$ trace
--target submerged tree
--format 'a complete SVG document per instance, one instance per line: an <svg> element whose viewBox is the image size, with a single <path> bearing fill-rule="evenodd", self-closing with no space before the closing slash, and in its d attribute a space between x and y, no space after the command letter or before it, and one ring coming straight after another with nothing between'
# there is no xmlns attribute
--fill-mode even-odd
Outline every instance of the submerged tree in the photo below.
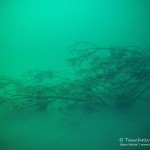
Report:
<svg viewBox="0 0 150 150"><path fill-rule="evenodd" d="M25 74L24 73L25 79L19 81L11 79L7 77L1 76L0 81L0 103L7 103L11 105L13 109L24 108L32 107L32 108L41 112L46 111L49 105L51 105L55 102L61 101L63 102L62 106L61 111L76 110L82 110L88 112L98 110L102 108L109 107L116 109L127 109L131 107L139 100L143 101L144 100L150 98L150 57L149 53L137 47L126 47L104 48L98 47L90 43L84 42L84 43L76 43L71 52L73 53L74 57L67 59L73 69L73 73L71 75L65 72L54 72L50 70L45 71L33 70L35 71L30 71Z"/></svg>
<svg viewBox="0 0 150 150"><path fill-rule="evenodd" d="M128 108L135 104L136 101L140 99L142 100L149 97L150 89L150 56L148 53L137 47L132 47L110 48L100 48L90 43L77 43L75 47L72 52L76 53L76 57L68 59L73 68L75 66L77 76L79 81L81 85L79 85L83 93L85 92L87 96L92 100L96 102L107 106L109 105L114 106L120 108Z"/></svg>

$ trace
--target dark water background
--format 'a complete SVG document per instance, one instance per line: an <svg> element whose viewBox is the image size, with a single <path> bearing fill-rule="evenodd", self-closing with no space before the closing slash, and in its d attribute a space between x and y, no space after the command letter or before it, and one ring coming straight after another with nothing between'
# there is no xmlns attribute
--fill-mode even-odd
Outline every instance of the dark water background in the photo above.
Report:
<svg viewBox="0 0 150 150"><path fill-rule="evenodd" d="M127 46L132 45L140 47L148 51L150 47L149 39L150 39L150 0L91 0L15 0L0 0L0 74L14 78L18 78L25 72L29 70L44 70L48 69L65 71L71 71L66 61L66 60L70 55L69 51L72 44L85 41L91 42L101 47L120 46ZM150 147L120 147L119 138L150 138L150 116L149 103L145 102L139 103L137 102L133 108L125 113L122 113L110 110L101 110L101 112L89 114L80 114L76 112L69 114L62 114L57 111L57 108L51 109L46 114L22 115L13 115L0 118L0 150L83 150L138 149L149 149ZM0 107L1 116L3 116L3 108Z"/></svg>

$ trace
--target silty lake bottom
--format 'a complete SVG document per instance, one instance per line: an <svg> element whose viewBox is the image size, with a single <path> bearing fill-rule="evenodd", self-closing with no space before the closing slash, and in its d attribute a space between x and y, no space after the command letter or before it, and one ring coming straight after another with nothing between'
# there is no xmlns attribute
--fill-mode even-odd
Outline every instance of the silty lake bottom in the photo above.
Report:
<svg viewBox="0 0 150 150"><path fill-rule="evenodd" d="M92 150L129 149L144 150L150 148L150 61L150 2L146 0L111 0L107 1L101 0L59 0L54 1L50 0L11 0L7 1L1 0L0 3L0 150Z"/></svg>
<svg viewBox="0 0 150 150"><path fill-rule="evenodd" d="M133 149L134 148L139 149L142 147L136 146L120 146L121 143L125 144L142 143L144 142L125 142L125 138L134 139L149 139L149 108L145 109L147 106L142 106L144 107L139 107L140 111L131 112L125 115L110 112L105 110L100 113L98 113L83 115L72 114L68 115L60 115L55 113L51 113L46 115L31 115L27 117L12 117L6 120L1 120L1 131L0 138L1 142L0 145L2 150L9 150L13 149L18 150L24 149L23 150L29 149L34 150L42 150L42 149L46 150L51 149L62 150L77 149L81 150L84 149L89 150L108 149L112 148L113 149L123 149L121 148ZM145 146L141 149L148 149L149 146ZM120 138L124 138L124 142L120 142Z"/></svg>

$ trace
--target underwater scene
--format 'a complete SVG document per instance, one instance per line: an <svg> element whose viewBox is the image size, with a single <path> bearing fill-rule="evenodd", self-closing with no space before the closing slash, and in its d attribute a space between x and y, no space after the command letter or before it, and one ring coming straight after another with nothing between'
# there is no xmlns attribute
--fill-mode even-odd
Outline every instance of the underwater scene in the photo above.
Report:
<svg viewBox="0 0 150 150"><path fill-rule="evenodd" d="M0 150L150 150L150 0L1 0L0 3Z"/></svg>

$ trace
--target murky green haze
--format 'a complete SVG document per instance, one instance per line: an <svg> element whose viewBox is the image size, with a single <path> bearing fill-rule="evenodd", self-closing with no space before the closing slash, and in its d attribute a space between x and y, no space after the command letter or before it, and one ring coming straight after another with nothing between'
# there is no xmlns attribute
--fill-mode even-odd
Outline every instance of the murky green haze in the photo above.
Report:
<svg viewBox="0 0 150 150"><path fill-rule="evenodd" d="M70 67L65 60L70 57L70 49L71 45L77 42L92 42L100 47L123 46L138 46L148 51L150 47L150 0L73 0L0 0L0 75L6 75L13 78L20 78L22 74L30 70L46 70L48 69L64 71L70 71ZM85 114L76 113L62 114L53 108L53 111L50 107L47 114L36 114L16 116L17 115L8 116L0 119L0 150L84 150L137 149L149 149L150 147L120 147L119 138L146 138L150 139L150 117L149 102L148 104L144 102L142 104L137 102L137 103L132 109L122 115L120 112L108 110L102 110L99 113Z"/></svg>

